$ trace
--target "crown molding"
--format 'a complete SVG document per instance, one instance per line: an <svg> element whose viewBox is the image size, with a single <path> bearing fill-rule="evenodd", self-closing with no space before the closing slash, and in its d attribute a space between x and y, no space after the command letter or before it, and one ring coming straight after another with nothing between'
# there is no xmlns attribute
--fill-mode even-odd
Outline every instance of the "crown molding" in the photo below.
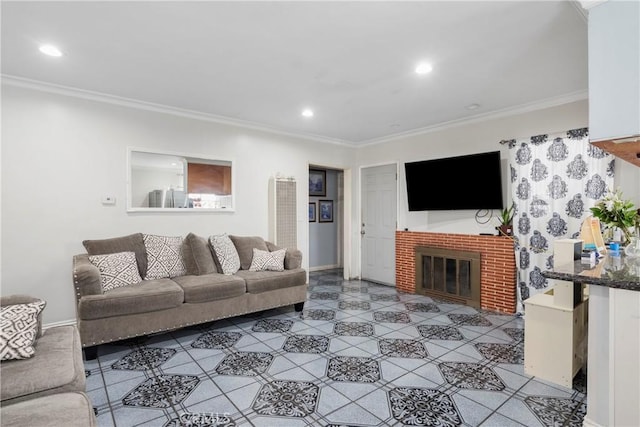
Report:
<svg viewBox="0 0 640 427"><path fill-rule="evenodd" d="M573 7L576 12L577 12L584 24L588 24L588 10L583 7L581 3L577 0L570 0L570 3Z"/></svg>
<svg viewBox="0 0 640 427"><path fill-rule="evenodd" d="M441 123L388 136L358 142L330 138L317 135L291 132L252 122L233 119L226 117L152 103L96 92L79 89L10 75L0 74L3 85L13 86L105 103L137 109L167 114L197 120L239 127L311 141L336 145L352 148L360 148L393 141L401 139L494 119L516 115L582 100L588 98L588 91L580 91L557 97L525 104L512 108L503 109Z"/></svg>
<svg viewBox="0 0 640 427"><path fill-rule="evenodd" d="M4 74L0 74L2 83L11 86L46 92L72 97L143 110L167 114L197 120L245 128L268 133L307 140L316 142L327 143L353 148L353 142L311 134L291 132L258 123L184 109L112 95L60 85Z"/></svg>
<svg viewBox="0 0 640 427"><path fill-rule="evenodd" d="M385 137L368 140L361 143L357 147L365 147L393 141L400 139L441 131L452 128L486 121L530 112L553 107L578 101L588 99L588 91L584 90L571 93L561 96L525 104L511 108L501 109L464 118L450 121Z"/></svg>
<svg viewBox="0 0 640 427"><path fill-rule="evenodd" d="M608 1L609 0L580 0L579 2L583 9L588 10L592 8Z"/></svg>

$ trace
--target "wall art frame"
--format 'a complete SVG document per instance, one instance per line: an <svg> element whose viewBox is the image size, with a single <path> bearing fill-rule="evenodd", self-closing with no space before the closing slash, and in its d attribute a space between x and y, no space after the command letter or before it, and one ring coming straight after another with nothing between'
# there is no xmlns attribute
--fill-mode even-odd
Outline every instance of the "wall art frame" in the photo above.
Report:
<svg viewBox="0 0 640 427"><path fill-rule="evenodd" d="M314 169L309 169L309 196L326 196L326 170Z"/></svg>
<svg viewBox="0 0 640 427"><path fill-rule="evenodd" d="M317 206L316 202L309 202L309 208L308 212L309 222L316 222L317 220Z"/></svg>
<svg viewBox="0 0 640 427"><path fill-rule="evenodd" d="M318 221L322 223L323 222L327 223L328 222L333 222L333 206L334 208L333 200L318 200L319 207L318 208L319 213L318 217Z"/></svg>

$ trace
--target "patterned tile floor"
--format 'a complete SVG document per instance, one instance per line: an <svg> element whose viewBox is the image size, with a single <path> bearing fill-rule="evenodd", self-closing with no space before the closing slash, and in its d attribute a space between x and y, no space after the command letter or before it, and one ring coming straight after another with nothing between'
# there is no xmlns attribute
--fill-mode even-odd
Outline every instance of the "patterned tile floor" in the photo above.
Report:
<svg viewBox="0 0 640 427"><path fill-rule="evenodd" d="M361 281L343 281L339 269L311 273L308 301L302 314L287 307L152 336L100 346L98 360L85 362L88 394L97 410L99 426L445 426L580 426L586 411L586 379L579 374L571 390L524 374L523 365L523 318L483 311L422 296L396 292L395 288Z"/></svg>

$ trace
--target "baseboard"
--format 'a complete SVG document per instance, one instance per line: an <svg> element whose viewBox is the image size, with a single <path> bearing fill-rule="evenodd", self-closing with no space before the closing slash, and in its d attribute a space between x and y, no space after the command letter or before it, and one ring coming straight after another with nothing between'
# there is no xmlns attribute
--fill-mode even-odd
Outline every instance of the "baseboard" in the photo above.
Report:
<svg viewBox="0 0 640 427"><path fill-rule="evenodd" d="M592 421L588 416L588 414L584 417L582 426L585 427L604 427Z"/></svg>
<svg viewBox="0 0 640 427"><path fill-rule="evenodd" d="M43 324L41 329L45 330L53 327L64 326L76 326L77 324L76 319L71 319L63 321L62 321Z"/></svg>
<svg viewBox="0 0 640 427"><path fill-rule="evenodd" d="M321 266L309 267L309 271L312 272L324 270L337 269L342 267L338 264L334 264L336 265L329 265Z"/></svg>

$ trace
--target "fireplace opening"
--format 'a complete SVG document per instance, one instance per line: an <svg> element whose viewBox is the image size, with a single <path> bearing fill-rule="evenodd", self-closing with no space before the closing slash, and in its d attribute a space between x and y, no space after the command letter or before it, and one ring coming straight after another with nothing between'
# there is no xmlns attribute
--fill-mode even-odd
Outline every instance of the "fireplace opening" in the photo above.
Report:
<svg viewBox="0 0 640 427"><path fill-rule="evenodd" d="M480 280L481 276L480 253L448 249L419 246L415 248L415 263L416 269L415 288L417 293L438 298L446 299L465 304L473 307L480 308Z"/></svg>

